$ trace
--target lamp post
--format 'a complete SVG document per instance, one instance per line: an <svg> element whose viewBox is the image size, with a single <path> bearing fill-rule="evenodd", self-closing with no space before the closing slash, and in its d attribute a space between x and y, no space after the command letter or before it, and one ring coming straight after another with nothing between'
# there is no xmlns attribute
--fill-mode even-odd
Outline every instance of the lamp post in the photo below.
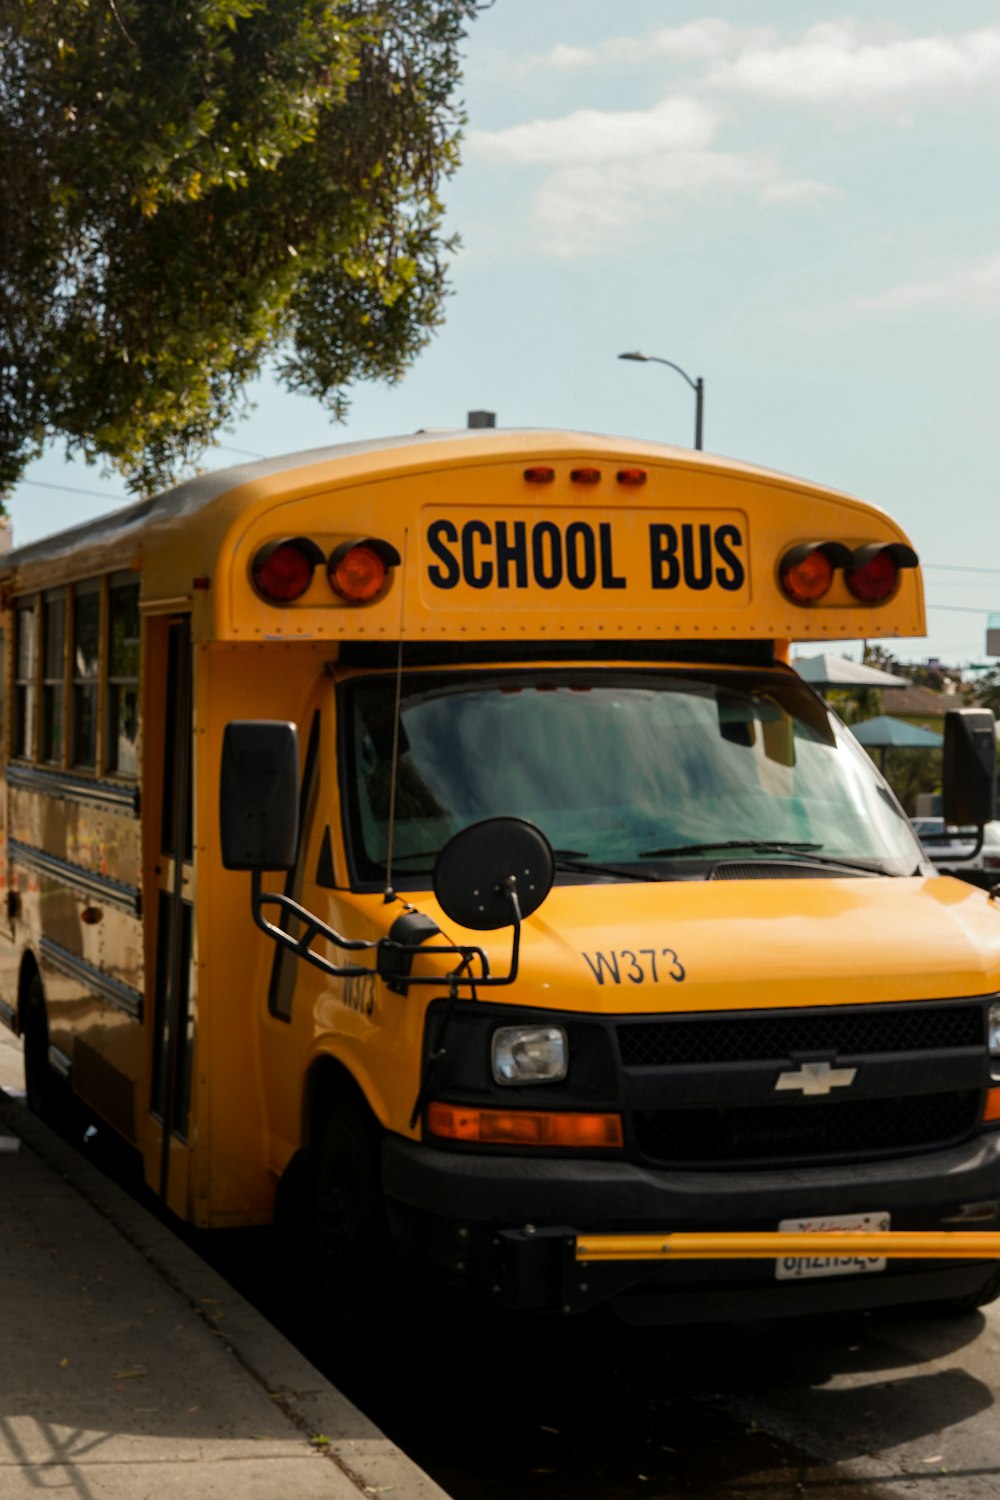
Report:
<svg viewBox="0 0 1000 1500"><path fill-rule="evenodd" d="M696 401L694 446L697 451L702 449L704 391L704 383L701 377L693 379L677 364L664 358L649 355L636 351L619 354L620 359L643 362L656 362L667 366L678 372L695 392Z"/></svg>

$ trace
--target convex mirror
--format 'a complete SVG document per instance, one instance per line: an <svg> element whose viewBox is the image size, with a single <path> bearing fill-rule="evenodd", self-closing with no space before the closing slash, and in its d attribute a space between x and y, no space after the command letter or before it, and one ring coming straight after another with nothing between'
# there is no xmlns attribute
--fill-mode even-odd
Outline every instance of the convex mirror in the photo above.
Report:
<svg viewBox="0 0 1000 1500"><path fill-rule="evenodd" d="M514 817L494 817L477 822L454 835L440 852L434 867L433 888L440 907L452 921L472 930L492 930L511 925L515 916L509 893L514 890L522 919L528 917L541 905L552 886L555 866L553 851L546 837L533 823Z"/></svg>

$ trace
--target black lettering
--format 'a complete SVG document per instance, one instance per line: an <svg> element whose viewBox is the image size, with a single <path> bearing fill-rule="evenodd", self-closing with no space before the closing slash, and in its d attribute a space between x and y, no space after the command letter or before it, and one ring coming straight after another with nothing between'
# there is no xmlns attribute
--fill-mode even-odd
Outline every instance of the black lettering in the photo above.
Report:
<svg viewBox="0 0 1000 1500"><path fill-rule="evenodd" d="M655 949L642 949L638 950L641 955L649 957L653 983L658 983L658 976L656 959L657 955Z"/></svg>
<svg viewBox="0 0 1000 1500"><path fill-rule="evenodd" d="M733 547L741 547L743 540L739 529L733 525L724 525L717 528L715 535L715 551L724 566L716 569L715 578L722 590L737 591L742 587L745 580L745 569L742 561L733 550Z"/></svg>
<svg viewBox="0 0 1000 1500"><path fill-rule="evenodd" d="M695 550L694 526L685 523L682 527L683 572L686 585L694 591L701 591L710 587L712 580L712 538L710 525L701 522L697 528L700 551L700 567L696 565Z"/></svg>
<svg viewBox="0 0 1000 1500"><path fill-rule="evenodd" d="M509 587L509 579L510 567L513 562L515 573L515 586L519 589L527 588L528 581L526 527L524 520L519 520L512 523L513 541L508 541L507 521L497 521L496 532L496 563L497 587L505 589Z"/></svg>
<svg viewBox="0 0 1000 1500"><path fill-rule="evenodd" d="M625 577L615 575L612 554L612 532L610 523L603 522L599 524L599 539L601 586L604 589L623 589L627 586Z"/></svg>
<svg viewBox="0 0 1000 1500"><path fill-rule="evenodd" d="M649 528L650 546L651 584L653 589L674 589L681 578L677 557L678 538L676 528L670 523L652 523Z"/></svg>
<svg viewBox="0 0 1000 1500"><path fill-rule="evenodd" d="M345 980L342 995L344 1005L350 1009L370 1017L373 1013L375 1005L375 974L373 972L362 975L353 976Z"/></svg>
<svg viewBox="0 0 1000 1500"><path fill-rule="evenodd" d="M603 985L605 981L604 971L606 966L609 975L615 984L621 984L617 958L613 953L610 957L601 952L597 952L592 959L588 953L582 953L599 985Z"/></svg>
<svg viewBox="0 0 1000 1500"><path fill-rule="evenodd" d="M493 564L484 560L478 568L473 544L477 538L489 546L492 540L491 530L484 522L472 520L466 523L462 530L462 555L464 579L471 588L480 589L488 587L493 579Z"/></svg>
<svg viewBox="0 0 1000 1500"><path fill-rule="evenodd" d="M621 956L623 960L629 960L629 971L626 975L632 984L641 984L645 978L643 970L637 959L636 954L631 950L621 950Z"/></svg>
<svg viewBox="0 0 1000 1500"><path fill-rule="evenodd" d="M597 577L595 541L592 528L585 522L574 522L568 526L565 539L566 569L567 578L571 586L577 589L590 589L595 582Z"/></svg>
<svg viewBox="0 0 1000 1500"><path fill-rule="evenodd" d="M458 534L454 524L447 520L438 520L430 524L427 533L427 543L430 549L444 565L443 569L433 565L428 568L428 578L434 586L445 589L454 588L460 580L461 572L457 560L444 544L446 542L455 543L458 539Z"/></svg>
<svg viewBox="0 0 1000 1500"><path fill-rule="evenodd" d="M670 978L676 982L682 982L686 977L686 971L678 956L674 950L670 948L664 948L661 952L663 957L670 959L671 965L668 971Z"/></svg>
<svg viewBox="0 0 1000 1500"><path fill-rule="evenodd" d="M561 583L563 574L562 553L562 541L559 529L553 522L540 522L532 530L532 559L535 581L541 588L554 589ZM549 542L548 549L544 545L547 537Z"/></svg>

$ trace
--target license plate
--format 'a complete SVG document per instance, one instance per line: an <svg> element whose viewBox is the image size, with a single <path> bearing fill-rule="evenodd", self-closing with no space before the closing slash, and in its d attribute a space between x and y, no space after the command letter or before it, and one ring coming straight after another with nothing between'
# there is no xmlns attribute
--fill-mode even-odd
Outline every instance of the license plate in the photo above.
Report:
<svg viewBox="0 0 1000 1500"><path fill-rule="evenodd" d="M886 1257L843 1255L845 1256L785 1257L776 1260L776 1279L791 1280L879 1272L886 1268ZM886 1213L801 1218L782 1220L778 1225L779 1232L802 1234L847 1231L887 1231L890 1227L890 1215Z"/></svg>

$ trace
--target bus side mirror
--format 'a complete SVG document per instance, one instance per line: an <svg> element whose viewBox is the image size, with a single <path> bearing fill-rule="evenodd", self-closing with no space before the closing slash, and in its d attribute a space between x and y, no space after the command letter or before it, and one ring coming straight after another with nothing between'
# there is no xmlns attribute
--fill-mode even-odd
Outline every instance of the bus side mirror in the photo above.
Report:
<svg viewBox="0 0 1000 1500"><path fill-rule="evenodd" d="M943 752L942 813L946 824L981 827L996 816L997 772L996 722L992 711L985 709L963 709L946 712Z"/></svg>
<svg viewBox="0 0 1000 1500"><path fill-rule="evenodd" d="M510 816L497 816L470 825L453 836L438 855L432 878L435 897L448 918L471 930L488 931L512 925L516 926L542 904L554 881L554 852L542 831L526 820Z"/></svg>
<svg viewBox="0 0 1000 1500"><path fill-rule="evenodd" d="M296 725L277 721L232 721L226 726L223 740L220 783L220 829L223 866L227 869L259 872L291 869L295 862L298 840L298 751Z"/></svg>

